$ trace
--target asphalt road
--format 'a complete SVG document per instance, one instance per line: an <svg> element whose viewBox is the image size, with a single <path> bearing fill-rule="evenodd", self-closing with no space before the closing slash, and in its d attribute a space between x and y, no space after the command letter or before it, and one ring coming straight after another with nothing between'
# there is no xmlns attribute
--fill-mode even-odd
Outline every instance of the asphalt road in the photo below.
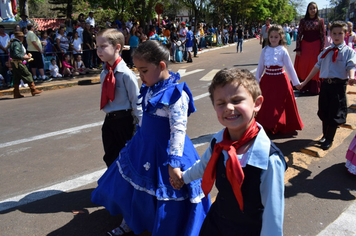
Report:
<svg viewBox="0 0 356 236"><path fill-rule="evenodd" d="M100 85L87 85L45 92L35 97L27 96L22 99L9 99L9 97L0 97L1 110L0 119L0 177L1 181L0 196L0 235L10 236L15 235L59 235L64 236L76 235L100 236L120 223L120 216L110 216L106 210L91 203L90 194L96 185L96 181L105 169L101 139L101 125L105 114L99 110L100 92ZM344 167L346 150L355 133L352 129L342 128L338 130L334 146L328 152L321 152L313 143L321 134L321 123L316 115L317 103L317 96L296 96L298 108L305 128L292 136L270 136L288 159L289 168L286 173L286 199L284 233L286 236L305 235L356 235L356 224L348 225L342 216L354 209L356 192L356 178L347 174ZM204 153L211 135L223 128L218 122L207 93L207 88L214 74L222 68L239 67L255 72L261 50L258 40L252 40L244 43L244 53L236 53L235 46L221 48L217 50L203 51L192 63L170 64L169 68L174 72L179 71L183 76L181 80L186 82L192 91L196 106L198 111L189 118L187 133L194 143L199 153ZM322 157L316 157L302 153L300 149L311 146L312 151ZM355 112L350 110L348 124L355 124ZM293 43L289 48L291 59L295 57ZM351 104L355 99L351 94L349 98ZM212 195L213 199L216 194L215 189Z"/></svg>

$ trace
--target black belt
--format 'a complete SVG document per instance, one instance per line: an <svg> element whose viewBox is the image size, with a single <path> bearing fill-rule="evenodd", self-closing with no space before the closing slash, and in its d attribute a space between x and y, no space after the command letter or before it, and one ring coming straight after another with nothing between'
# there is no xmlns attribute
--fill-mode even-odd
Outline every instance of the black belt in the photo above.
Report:
<svg viewBox="0 0 356 236"><path fill-rule="evenodd" d="M106 117L113 118L113 117L120 118L130 116L132 111L131 109L128 109L126 110L113 111L111 112L106 114Z"/></svg>
<svg viewBox="0 0 356 236"><path fill-rule="evenodd" d="M323 78L323 80L322 78L323 82L330 84L346 84L348 80L347 79L331 78Z"/></svg>

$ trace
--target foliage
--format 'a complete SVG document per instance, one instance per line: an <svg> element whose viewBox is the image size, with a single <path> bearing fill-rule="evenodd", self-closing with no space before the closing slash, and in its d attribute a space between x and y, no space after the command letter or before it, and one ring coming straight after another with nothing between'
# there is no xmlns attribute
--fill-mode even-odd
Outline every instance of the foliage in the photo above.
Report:
<svg viewBox="0 0 356 236"><path fill-rule="evenodd" d="M329 17L329 21L333 21L340 20L344 21L347 17L347 12L350 2L350 0L330 0L331 7L332 6L334 6L334 10L332 12Z"/></svg>

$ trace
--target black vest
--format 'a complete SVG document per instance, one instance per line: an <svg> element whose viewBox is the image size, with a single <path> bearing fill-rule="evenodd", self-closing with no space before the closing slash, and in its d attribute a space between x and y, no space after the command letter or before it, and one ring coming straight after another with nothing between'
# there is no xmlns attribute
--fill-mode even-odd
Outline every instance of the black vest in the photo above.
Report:
<svg viewBox="0 0 356 236"><path fill-rule="evenodd" d="M215 184L219 192L212 208L218 216L234 224L234 228L238 229L239 235L259 235L262 227L262 216L264 208L261 202L260 184L260 180L262 169L253 166L247 165L243 169L245 176L241 189L244 203L244 210L242 213L236 199L231 185L226 176L226 168L224 164L224 157L222 152L217 163L216 178ZM281 151L277 148L272 141L269 156L270 156L274 153L280 153L279 157L284 157ZM211 144L213 151L216 140L213 140ZM286 163L284 158L280 159L285 163Z"/></svg>

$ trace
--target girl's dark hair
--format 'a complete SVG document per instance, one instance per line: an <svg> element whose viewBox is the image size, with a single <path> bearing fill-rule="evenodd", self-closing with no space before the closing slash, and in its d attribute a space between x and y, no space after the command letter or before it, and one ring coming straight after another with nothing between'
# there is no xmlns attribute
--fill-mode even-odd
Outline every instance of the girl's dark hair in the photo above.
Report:
<svg viewBox="0 0 356 236"><path fill-rule="evenodd" d="M169 49L157 40L148 40L146 41L141 43L135 51L132 57L136 57L144 60L157 66L158 66L161 61L165 61L167 68L168 66L169 58L170 54Z"/></svg>
<svg viewBox="0 0 356 236"><path fill-rule="evenodd" d="M309 10L310 5L314 5L313 4L316 6L317 10L316 15L315 13L315 18L318 19L319 19L318 13L319 13L318 7L316 3L314 2L310 2L307 7L306 13L305 15L305 19L310 19Z"/></svg>

